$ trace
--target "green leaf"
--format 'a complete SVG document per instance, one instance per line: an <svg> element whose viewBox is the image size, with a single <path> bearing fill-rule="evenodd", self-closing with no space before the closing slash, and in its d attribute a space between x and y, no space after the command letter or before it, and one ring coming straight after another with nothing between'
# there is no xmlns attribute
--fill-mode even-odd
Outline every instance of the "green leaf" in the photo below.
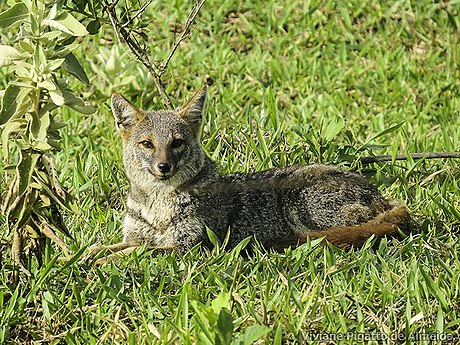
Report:
<svg viewBox="0 0 460 345"><path fill-rule="evenodd" d="M15 61L23 59L27 56L26 55L20 52L15 48L11 46L0 45L0 67L3 67L11 64Z"/></svg>
<svg viewBox="0 0 460 345"><path fill-rule="evenodd" d="M215 314L219 314L221 309L224 308L229 308L230 294L229 292L224 292L223 290L211 303L211 307Z"/></svg>
<svg viewBox="0 0 460 345"><path fill-rule="evenodd" d="M98 33L101 26L101 25L98 19L91 21L87 26L86 28L89 33L89 34L93 35Z"/></svg>
<svg viewBox="0 0 460 345"><path fill-rule="evenodd" d="M235 258L239 256L241 251L244 249L245 249L252 239L252 236L251 236L244 239L236 246L231 250L232 256Z"/></svg>
<svg viewBox="0 0 460 345"><path fill-rule="evenodd" d="M61 106L65 104L64 98L60 90L51 90L53 91L49 91L50 96L52 100L56 105Z"/></svg>
<svg viewBox="0 0 460 345"><path fill-rule="evenodd" d="M9 147L8 143L10 135L17 132L24 130L27 126L27 121L22 119L23 120L14 120L7 123L2 127L1 135L2 137L2 142L3 156L6 158L10 157L9 156Z"/></svg>
<svg viewBox="0 0 460 345"><path fill-rule="evenodd" d="M22 196L18 196L15 200L6 207L6 213L5 213L8 217L8 222L13 225L13 229L22 228L27 222L30 218L32 208L28 206L33 204L35 199L35 193L29 190L25 192Z"/></svg>
<svg viewBox="0 0 460 345"><path fill-rule="evenodd" d="M50 56L51 59L58 58L64 58L70 53L74 50L80 46L76 43L61 43L65 45L57 45L54 50ZM70 38L75 39L75 37L71 36L70 37Z"/></svg>
<svg viewBox="0 0 460 345"><path fill-rule="evenodd" d="M51 49L49 45L48 47L49 41L55 41L62 35L62 32L58 31L51 31L43 34L41 36L40 42L45 46L47 46L47 49ZM55 43L57 42L53 42L55 47Z"/></svg>
<svg viewBox="0 0 460 345"><path fill-rule="evenodd" d="M17 105L17 98L21 89L19 86L13 85L9 85L3 94L2 101L2 106L0 112L0 125L4 124L13 116L16 111Z"/></svg>
<svg viewBox="0 0 460 345"><path fill-rule="evenodd" d="M276 331L273 343L275 345L282 345L282 330L281 323L279 323Z"/></svg>
<svg viewBox="0 0 460 345"><path fill-rule="evenodd" d="M63 68L82 82L88 85L89 84L89 80L83 68L73 53L68 53L70 54L66 55L64 63Z"/></svg>
<svg viewBox="0 0 460 345"><path fill-rule="evenodd" d="M384 136L395 131L401 127L407 121L403 121L397 124L378 133L372 137L364 144L356 151L358 151L362 150L364 147L374 140L382 136Z"/></svg>
<svg viewBox="0 0 460 345"><path fill-rule="evenodd" d="M48 143L44 141L40 141L38 142L34 142L31 144L31 148L32 148L36 151L41 151L41 152L50 150L51 148L52 150L52 146Z"/></svg>
<svg viewBox="0 0 460 345"><path fill-rule="evenodd" d="M438 286L431 277L422 267L423 266L419 266L420 272L421 272L424 279L428 288L432 294L437 300L440 304L443 309L445 310L449 310L449 304L446 299L445 294Z"/></svg>
<svg viewBox="0 0 460 345"><path fill-rule="evenodd" d="M44 72L46 74L56 70L57 69L64 63L65 59L63 58L59 59L55 59L48 62L45 67Z"/></svg>
<svg viewBox="0 0 460 345"><path fill-rule="evenodd" d="M63 266L54 274L54 277L56 277L64 271L69 267L71 266L80 259L88 248L87 246L82 246L72 257L65 261Z"/></svg>
<svg viewBox="0 0 460 345"><path fill-rule="evenodd" d="M34 36L38 37L39 36L41 32L40 27L39 20L41 20L42 16L40 16L40 14L38 14L36 8L38 7L31 4L29 5L33 8L29 8L30 13L29 17L30 21L30 33ZM42 12L43 11L39 11L39 13Z"/></svg>
<svg viewBox="0 0 460 345"><path fill-rule="evenodd" d="M208 228L206 228L207 234L210 241L213 246L218 247L220 246L220 241L216 234L210 229Z"/></svg>
<svg viewBox="0 0 460 345"><path fill-rule="evenodd" d="M33 58L33 64L36 71L42 71L43 66L47 63L47 59L43 48L41 44L37 43L36 42L35 46Z"/></svg>
<svg viewBox="0 0 460 345"><path fill-rule="evenodd" d="M61 145L60 141L59 141L61 138L60 137L58 138L59 140L55 140L55 139L48 138L48 143L51 147L52 148L57 149L61 149Z"/></svg>
<svg viewBox="0 0 460 345"><path fill-rule="evenodd" d="M12 81L8 83L10 84L8 85L12 85L19 86L21 88L29 89L29 91L33 89L34 89L34 85L30 84L31 83L21 82Z"/></svg>
<svg viewBox="0 0 460 345"><path fill-rule="evenodd" d="M73 36L84 36L88 34L88 32L84 25L83 25L69 13L61 13L54 19L48 19L44 20L44 24L66 33Z"/></svg>
<svg viewBox="0 0 460 345"><path fill-rule="evenodd" d="M24 41L19 42L19 48L28 53L33 54L34 50L33 46L27 41L23 40Z"/></svg>
<svg viewBox="0 0 460 345"><path fill-rule="evenodd" d="M51 19L55 19L57 15L57 6L58 8L57 4L54 4L50 10L49 11L48 17Z"/></svg>
<svg viewBox="0 0 460 345"><path fill-rule="evenodd" d="M65 200L55 193L50 185L49 179L44 174L43 176L44 172L42 175L34 175L34 180L41 185L41 187L59 206L68 211L75 211L72 209L73 205L67 200Z"/></svg>
<svg viewBox="0 0 460 345"><path fill-rule="evenodd" d="M42 301L43 312L43 316L48 320L52 319L51 318L51 314L50 312L48 303L53 304L53 298L50 292L48 291L44 291Z"/></svg>
<svg viewBox="0 0 460 345"><path fill-rule="evenodd" d="M32 117L32 122L30 128L31 129L30 133L32 136L33 141L42 142L46 142L47 137L47 133L50 123L50 113L48 112L43 113L39 118L35 113Z"/></svg>
<svg viewBox="0 0 460 345"><path fill-rule="evenodd" d="M217 336L220 339L216 343L226 344L230 344L232 339L234 327L233 324L233 319L231 313L227 309L223 308L219 313L216 325L218 333Z"/></svg>
<svg viewBox="0 0 460 345"><path fill-rule="evenodd" d="M22 102L25 97L30 91L30 89L23 89L17 85L9 84L4 93L2 99L2 106L0 112L0 126L6 123L17 113L19 109L18 105L22 104Z"/></svg>
<svg viewBox="0 0 460 345"><path fill-rule="evenodd" d="M93 107L88 105L81 99L75 96L72 91L64 86L63 87L63 83L58 82L58 86L63 96L65 105L66 105L75 110L81 113L86 114L91 114L95 112L96 108Z"/></svg>
<svg viewBox="0 0 460 345"><path fill-rule="evenodd" d="M17 167L17 172L19 179L19 187L18 194L21 195L26 191L30 183L31 177L39 156L38 154L32 154L27 152L21 151L21 159Z"/></svg>
<svg viewBox="0 0 460 345"><path fill-rule="evenodd" d="M57 130L63 128L67 126L67 123L63 122L53 122L52 124L51 122L50 129L53 130Z"/></svg>
<svg viewBox="0 0 460 345"><path fill-rule="evenodd" d="M322 135L326 141L330 141L343 129L345 125L345 120L341 117L337 116L336 118L331 120L328 124Z"/></svg>
<svg viewBox="0 0 460 345"><path fill-rule="evenodd" d="M47 90L48 90L50 97L54 104L58 105L56 106L61 106L65 104L64 95L63 97L62 92L56 83L51 79L45 79L45 80L37 84L39 86Z"/></svg>
<svg viewBox="0 0 460 345"><path fill-rule="evenodd" d="M438 312L436 320L436 332L440 334L444 332L444 314L442 308L438 308Z"/></svg>
<svg viewBox="0 0 460 345"><path fill-rule="evenodd" d="M122 68L121 62L120 61L120 57L116 48L116 46L112 46L111 53L105 65L105 70L109 77L113 79L121 72Z"/></svg>
<svg viewBox="0 0 460 345"><path fill-rule="evenodd" d="M38 86L45 89L49 91L58 89L57 88L57 85L50 79L46 79L36 85L38 85Z"/></svg>
<svg viewBox="0 0 460 345"><path fill-rule="evenodd" d="M280 127L280 118L278 114L278 110L272 88L268 88L267 104L268 112L274 129L278 130Z"/></svg>
<svg viewBox="0 0 460 345"><path fill-rule="evenodd" d="M17 3L12 6L12 7L5 11L0 14L0 28L5 29L20 21L24 21L29 15L29 11L24 3Z"/></svg>
<svg viewBox="0 0 460 345"><path fill-rule="evenodd" d="M247 328L245 332L241 335L237 337L233 343L233 344L238 345L250 345L252 344L263 336L269 333L271 330L269 327L261 325L254 325L252 326Z"/></svg>
<svg viewBox="0 0 460 345"><path fill-rule="evenodd" d="M197 323L198 327L202 332L200 332L201 342L208 344L214 344L213 340L215 340L211 333L211 329L208 318L205 313L206 307L201 303L195 300L190 300L190 304L191 304L195 311L195 315L193 316L193 320Z"/></svg>
<svg viewBox="0 0 460 345"><path fill-rule="evenodd" d="M13 312L17 313L19 308L18 307L20 304L20 299L22 298L22 294L19 298L20 294L19 293L21 286L18 284L14 292L7 301L7 305L5 308L4 304L2 307L4 308L2 312L2 319L7 320L10 318L13 313Z"/></svg>

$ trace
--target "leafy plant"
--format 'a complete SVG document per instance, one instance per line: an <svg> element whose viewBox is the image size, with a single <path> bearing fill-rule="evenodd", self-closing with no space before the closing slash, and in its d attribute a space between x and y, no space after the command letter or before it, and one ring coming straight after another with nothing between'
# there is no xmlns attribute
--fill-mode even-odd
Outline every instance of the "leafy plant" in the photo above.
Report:
<svg viewBox="0 0 460 345"><path fill-rule="evenodd" d="M210 306L204 305L196 301L190 301L195 313L193 320L197 327L197 333L202 342L206 344L233 345L248 345L253 343L270 332L271 328L261 325L253 325L249 327L239 337L234 337L234 321L231 312L228 308L230 304L230 293L222 292L212 301Z"/></svg>
<svg viewBox="0 0 460 345"><path fill-rule="evenodd" d="M8 42L8 45L0 45L0 67L9 66L10 78L7 88L1 92L0 128L3 157L7 163L6 171L15 174L8 177L9 183L7 194L2 206L2 211L6 216L7 229L5 238L12 239L12 257L15 265L20 265L24 254L25 240L28 240L39 261L41 261L45 239L49 238L58 244L66 252L66 246L57 233L63 233L70 236L62 220L62 211L76 211L69 193L61 186L52 153L60 149L59 129L66 125L54 120L54 116L59 108L67 106L83 114L93 113L96 109L87 105L69 89L66 79L62 77L62 71L66 72L84 83L89 83L88 78L72 51L79 47L74 38L89 34L84 26L74 17L62 9L62 4L37 0L9 1L10 8L0 14L0 28L3 29L2 42ZM11 28L20 26L17 35L9 35Z"/></svg>
<svg viewBox="0 0 460 345"><path fill-rule="evenodd" d="M300 136L302 140L308 144L312 155L321 163L329 162L333 162L338 165L343 164L351 164L353 167L361 162L372 162L373 155L373 151L383 149L387 146L371 144L378 138L383 137L399 129L405 122L403 121L379 132L362 145L356 147L356 135L350 130L343 131L345 124L345 120L341 117L332 118L325 126L322 122L320 130L309 124L294 127L295 133ZM346 144L338 143L338 139L339 135L344 135ZM364 159L362 157L367 155L371 155Z"/></svg>

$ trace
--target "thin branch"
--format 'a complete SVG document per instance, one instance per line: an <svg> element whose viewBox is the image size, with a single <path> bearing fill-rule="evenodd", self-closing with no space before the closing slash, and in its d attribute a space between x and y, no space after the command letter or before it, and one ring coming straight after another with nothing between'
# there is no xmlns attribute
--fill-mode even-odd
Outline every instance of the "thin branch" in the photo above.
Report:
<svg viewBox="0 0 460 345"><path fill-rule="evenodd" d="M104 8L108 15L118 40L127 44L129 48L136 58L138 60L145 66L152 77L156 87L168 108L172 109L172 103L163 86L161 80L162 75L164 74L168 65L180 44L191 32L191 28L205 0L201 0L197 1L190 12L184 25L184 29L178 40L174 44L169 54L164 63L157 67L158 71L154 68L145 48L142 47L132 33L136 31L127 28L127 26L132 23L134 19L140 16L145 10L147 6L151 4L152 0L148 0L136 13L133 18L129 19L128 22L122 24L118 19L115 8L115 7L119 0L112 2L106 0Z"/></svg>
<svg viewBox="0 0 460 345"><path fill-rule="evenodd" d="M142 6L131 19L130 17L129 20L121 26L124 28L128 26L130 24L139 16L145 11L146 7L147 7L151 4L153 0L150 0L148 1L142 5Z"/></svg>
<svg viewBox="0 0 460 345"><path fill-rule="evenodd" d="M164 73L171 59L182 41L189 35L191 31L191 27L195 20L200 10L204 4L205 0L201 0L195 4L192 9L188 16L182 32L179 38L175 43L170 52L165 62L161 67L160 76Z"/></svg>
<svg viewBox="0 0 460 345"><path fill-rule="evenodd" d="M113 7L108 5L110 4L107 3L105 8L109 16L109 18L113 28L118 41L121 42L123 41L117 29L117 25L115 17L112 15L111 10L112 12L111 7ZM137 59L137 56L136 57Z"/></svg>
<svg viewBox="0 0 460 345"><path fill-rule="evenodd" d="M146 48L142 47L137 40L133 33L136 34L136 30L128 28L128 25L132 23L134 19L141 15L146 10L147 6L151 4L152 0L148 0L145 4L141 6L134 16L125 23L122 24L119 20L117 16L115 7L118 1L111 2L106 0L104 8L108 15L113 27L118 40L122 42L124 41L137 60L143 63L152 77L156 87L168 108L172 108L172 103L162 84L161 78L165 72L170 61L177 50L180 44L191 32L193 24L200 10L204 4L206 0L197 0L190 12L184 25L184 28L178 40L175 42L163 64L159 65L154 61L153 63L157 69L155 69L150 60Z"/></svg>
<svg viewBox="0 0 460 345"><path fill-rule="evenodd" d="M110 12L114 10L116 5L118 4L119 0L116 0L110 4L108 8L108 9Z"/></svg>
<svg viewBox="0 0 460 345"><path fill-rule="evenodd" d="M428 152L424 153L399 154L393 160L406 160L410 157L415 160L422 159L428 159L451 158L460 158L460 152ZM361 158L361 164L369 164L377 162L392 161L394 157L391 155L379 155L366 157Z"/></svg>
<svg viewBox="0 0 460 345"><path fill-rule="evenodd" d="M149 59L145 50L140 47L138 43L134 40L130 34L117 19L116 12L114 4L117 2L111 4L107 2L105 8L108 14L113 27L119 41L122 42L120 35L128 46L131 51L136 57L139 61L143 63L151 75L154 81L156 87L168 108L172 108L172 103L169 97L166 93L161 83L161 77L153 67Z"/></svg>

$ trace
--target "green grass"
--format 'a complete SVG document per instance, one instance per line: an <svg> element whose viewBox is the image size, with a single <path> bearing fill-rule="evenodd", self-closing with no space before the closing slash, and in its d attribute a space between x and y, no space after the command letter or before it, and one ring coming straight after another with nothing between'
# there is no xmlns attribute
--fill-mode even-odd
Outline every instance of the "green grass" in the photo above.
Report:
<svg viewBox="0 0 460 345"><path fill-rule="evenodd" d="M110 29L82 41L78 54L92 82L92 90L74 84L99 109L95 115L81 115L67 110L57 116L69 124L63 131L63 150L56 155L62 182L76 197L81 212L65 216L75 240L67 242L76 254L74 260L61 263L59 248L49 245L42 268L32 261L30 275L23 274L17 287L6 284L12 268L4 248L0 262L0 342L32 342L82 344L113 343L237 343L319 343L321 339L311 340L312 334L354 334L355 341L335 339L333 343L358 343L361 336L413 336L424 333L458 336L460 332L460 173L458 160L446 159L392 162L363 166L355 162L362 155L460 150L460 60L458 3L350 1L310 1L274 2L258 1L207 1L198 17L197 27L172 58L164 82L176 105L186 101L206 80L212 81L203 128L203 144L210 156L222 166L223 171L256 171L275 166L317 162L332 163L367 174L386 197L404 200L420 225L419 232L403 240L384 240L374 247L370 241L363 249L345 251L312 243L279 254L257 249L252 257L238 256L239 248L227 253L219 247L210 252L197 247L185 255L156 256L146 250L139 250L123 260L98 267L89 262L78 261L89 246L119 242L128 186L121 162L121 146L106 99L114 89L143 107L162 108L161 101L146 71L125 53L125 47L112 45ZM170 28L176 21L184 22L190 3L177 0L164 7L157 1L148 9L155 23L151 25L151 55L161 60L167 55L174 40ZM120 61L115 69L106 64L111 53ZM433 344L429 337L419 343Z"/></svg>

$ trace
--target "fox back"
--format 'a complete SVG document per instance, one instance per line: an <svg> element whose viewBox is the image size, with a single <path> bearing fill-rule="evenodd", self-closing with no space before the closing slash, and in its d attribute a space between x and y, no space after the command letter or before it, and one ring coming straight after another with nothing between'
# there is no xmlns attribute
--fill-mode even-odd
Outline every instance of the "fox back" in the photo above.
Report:
<svg viewBox="0 0 460 345"><path fill-rule="evenodd" d="M358 175L342 171L330 166L316 165L269 170L257 173L221 175L215 163L207 157L200 144L199 134L206 91L203 87L188 103L176 110L151 112L140 110L116 93L112 98L112 108L123 143L123 159L130 187L123 230L125 243L136 245L144 242L156 246L187 250L199 242L207 243L206 227L211 228L222 240L230 230L229 246L233 246L248 236L256 236L265 247L277 247L281 242L291 246L295 241L302 242L306 236L328 230L327 237L338 238L343 242L348 227L353 227L354 233L360 234L361 242L373 234L375 222L392 224L381 228L381 234L393 232L409 223L409 216L404 206L395 206L383 198L374 187ZM392 219L392 210L398 209L398 219ZM350 239L349 245L359 244ZM358 227L368 224L366 230Z"/></svg>

